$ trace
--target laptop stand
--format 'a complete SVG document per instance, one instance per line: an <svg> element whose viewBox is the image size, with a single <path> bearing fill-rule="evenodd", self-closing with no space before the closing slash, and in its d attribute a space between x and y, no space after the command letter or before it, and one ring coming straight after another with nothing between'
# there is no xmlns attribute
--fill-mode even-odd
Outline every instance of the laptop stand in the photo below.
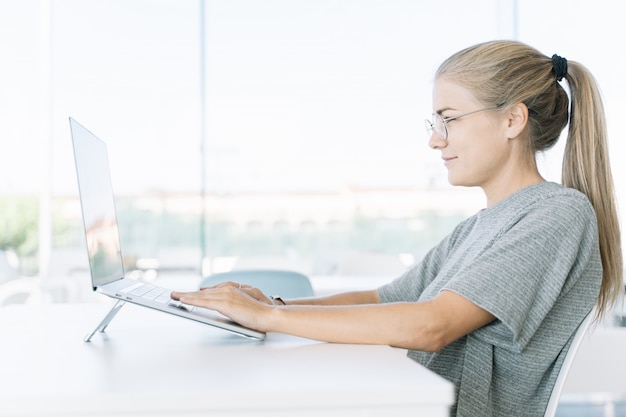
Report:
<svg viewBox="0 0 626 417"><path fill-rule="evenodd" d="M105 332L106 328L125 303L125 301L121 300L117 300L115 304L92 332L85 336L83 340L85 342L90 342L94 334L99 331L101 333Z"/></svg>

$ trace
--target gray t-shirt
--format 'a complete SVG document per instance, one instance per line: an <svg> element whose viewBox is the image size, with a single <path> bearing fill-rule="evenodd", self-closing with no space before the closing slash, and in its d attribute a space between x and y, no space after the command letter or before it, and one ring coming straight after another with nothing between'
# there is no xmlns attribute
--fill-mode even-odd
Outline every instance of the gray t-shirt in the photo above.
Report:
<svg viewBox="0 0 626 417"><path fill-rule="evenodd" d="M412 302L432 299L442 290L453 291L493 314L497 320L457 340L436 353L409 350L408 356L454 383L457 391L457 400L450 415L471 417L482 416L542 416L544 412L563 360L576 329L595 304L601 283L602 273L595 213L587 198L581 193L555 183L545 182L522 189L490 208L482 210L460 224L420 262L402 276L378 290L382 302Z"/></svg>

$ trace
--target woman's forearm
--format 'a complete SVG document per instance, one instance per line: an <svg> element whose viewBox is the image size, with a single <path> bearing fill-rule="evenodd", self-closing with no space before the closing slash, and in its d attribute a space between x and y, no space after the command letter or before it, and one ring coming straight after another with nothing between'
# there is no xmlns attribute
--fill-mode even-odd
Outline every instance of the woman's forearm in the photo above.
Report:
<svg viewBox="0 0 626 417"><path fill-rule="evenodd" d="M376 344L390 345L400 347L428 350L432 335L426 333L430 329L427 310L415 304L372 304L327 306L315 305L289 305L272 309L264 321L264 326L267 331L286 333L317 340L335 343Z"/></svg>

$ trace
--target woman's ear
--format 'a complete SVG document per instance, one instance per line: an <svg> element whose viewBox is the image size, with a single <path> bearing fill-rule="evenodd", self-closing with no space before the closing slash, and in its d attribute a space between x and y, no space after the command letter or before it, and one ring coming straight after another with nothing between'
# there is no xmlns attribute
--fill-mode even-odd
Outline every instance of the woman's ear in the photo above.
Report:
<svg viewBox="0 0 626 417"><path fill-rule="evenodd" d="M524 132L528 122L528 110L527 106L523 103L517 103L509 108L506 113L507 131L507 137L510 139L514 139L522 135L523 131Z"/></svg>

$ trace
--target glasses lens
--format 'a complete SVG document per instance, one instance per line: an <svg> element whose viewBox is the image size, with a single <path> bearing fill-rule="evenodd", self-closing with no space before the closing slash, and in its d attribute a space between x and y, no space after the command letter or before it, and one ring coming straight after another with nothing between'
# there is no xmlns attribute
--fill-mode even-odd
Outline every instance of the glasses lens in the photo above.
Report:
<svg viewBox="0 0 626 417"><path fill-rule="evenodd" d="M441 139L446 140L447 140L447 129L445 123L445 122L442 116L438 114L433 114L433 118L434 124L433 122L435 132L439 135Z"/></svg>

